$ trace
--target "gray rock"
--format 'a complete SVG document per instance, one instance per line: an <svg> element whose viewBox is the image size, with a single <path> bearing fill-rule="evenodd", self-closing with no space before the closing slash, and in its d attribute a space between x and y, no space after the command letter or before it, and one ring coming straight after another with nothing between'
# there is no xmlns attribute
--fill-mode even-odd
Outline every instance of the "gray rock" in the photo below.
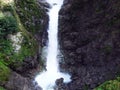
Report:
<svg viewBox="0 0 120 90"><path fill-rule="evenodd" d="M6 83L5 84L5 88L8 90L35 90L35 86L33 85L33 81L28 78L23 77L15 72L12 72L8 82Z"/></svg>
<svg viewBox="0 0 120 90"><path fill-rule="evenodd" d="M120 41L119 43L120 37L120 33L119 29L120 27L119 20L120 22L119 11L119 0L69 0L65 0L62 8L60 12L59 25L59 39L60 49L64 57L64 63L60 62L61 69L65 70L71 74L72 78L73 81L65 85L66 89L64 90L83 90L88 87L88 90L91 90L102 83L107 80L113 79L119 72L120 74L120 68L119 70L120 64L119 65L120 59L120 54L119 56L120 50ZM62 89L57 89L60 90Z"/></svg>

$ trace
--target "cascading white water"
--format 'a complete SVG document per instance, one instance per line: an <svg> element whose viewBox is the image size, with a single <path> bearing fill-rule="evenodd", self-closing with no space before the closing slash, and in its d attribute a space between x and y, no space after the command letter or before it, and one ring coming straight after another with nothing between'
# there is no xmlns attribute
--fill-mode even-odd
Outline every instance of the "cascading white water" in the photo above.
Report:
<svg viewBox="0 0 120 90"><path fill-rule="evenodd" d="M44 71L39 75L35 78L35 82L36 80L38 84L39 85L41 86L43 90L54 90L55 83L56 79L63 78L65 83L66 83L71 81L70 76L69 74L61 73L59 70L59 64L58 64L59 62L57 57L59 49L58 51L58 40L57 36L58 30L58 23L59 11L63 3L63 0L46 0L51 6L53 8L49 9L48 16L49 14L49 21L48 36L48 41L49 39L47 50L47 55L46 59L47 57L46 67L46 71Z"/></svg>

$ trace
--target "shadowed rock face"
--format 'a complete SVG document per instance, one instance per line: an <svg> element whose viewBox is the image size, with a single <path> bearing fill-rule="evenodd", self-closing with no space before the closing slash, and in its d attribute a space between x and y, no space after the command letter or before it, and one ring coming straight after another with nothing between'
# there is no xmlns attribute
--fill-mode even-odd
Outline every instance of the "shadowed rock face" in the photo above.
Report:
<svg viewBox="0 0 120 90"><path fill-rule="evenodd" d="M5 85L6 89L9 90L42 90L40 88L36 86L34 82L28 78L23 77L20 75L14 72L12 72L9 80Z"/></svg>
<svg viewBox="0 0 120 90"><path fill-rule="evenodd" d="M4 90L42 90L37 84L37 83L28 77L24 77L17 73L13 71L11 74L11 75L8 82L4 82L6 83L1 86L3 86L7 89Z"/></svg>
<svg viewBox="0 0 120 90"><path fill-rule="evenodd" d="M60 12L59 38L60 48L60 49L63 55L64 60L60 62L62 70L63 71L68 71L72 76L72 82L66 85L64 85L64 90L83 90L88 87L88 90L92 90L94 88L98 85L107 80L113 79L119 72L120 74L120 54L119 56L120 50L120 41L119 43L120 37L120 10L119 5L120 7L120 1L118 0L69 0L65 0L62 8Z"/></svg>

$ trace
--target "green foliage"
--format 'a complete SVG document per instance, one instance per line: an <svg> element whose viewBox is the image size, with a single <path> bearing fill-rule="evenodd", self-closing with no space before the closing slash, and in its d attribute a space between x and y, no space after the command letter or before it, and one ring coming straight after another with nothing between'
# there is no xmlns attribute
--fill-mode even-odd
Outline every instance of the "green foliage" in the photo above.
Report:
<svg viewBox="0 0 120 90"><path fill-rule="evenodd" d="M13 67L15 68L20 66L24 60L26 58L35 54L37 46L36 40L34 38L32 34L37 31L40 30L40 24L35 22L33 19L40 19L42 13L38 6L36 2L36 0L22 0L24 1L17 0L16 4L15 5L17 6L11 5L7 5L1 6L1 3L0 6L0 82L8 80L10 73L10 69L7 67ZM21 49L17 52L15 52L13 46L12 47L13 42L7 37L11 34L15 34L20 31L21 33L22 31L23 41L21 44ZM1 86L0 89L0 90L4 90ZM31 22L28 24L26 24L26 22ZM20 10L18 11L16 13L16 10ZM10 15L7 14L10 13ZM19 12L19 16L18 14ZM18 8L15 8L16 7ZM33 33L30 33L31 32Z"/></svg>
<svg viewBox="0 0 120 90"><path fill-rule="evenodd" d="M107 81L101 85L94 89L95 90L120 90L120 77L119 77L115 80L113 80Z"/></svg>
<svg viewBox="0 0 120 90"><path fill-rule="evenodd" d="M0 86L0 90L6 90L4 88Z"/></svg>
<svg viewBox="0 0 120 90"><path fill-rule="evenodd" d="M11 44L10 40L2 40L4 39L0 40L0 62L4 63L5 65L9 65L12 61L11 62L10 58L13 53L13 48Z"/></svg>
<svg viewBox="0 0 120 90"><path fill-rule="evenodd" d="M9 74L10 76L10 71L8 67L1 62L0 63L0 81L4 81L8 80Z"/></svg>
<svg viewBox="0 0 120 90"><path fill-rule="evenodd" d="M28 44L30 43L28 41L27 39L25 44L24 41L21 45L21 48L18 53L14 52L14 47L13 49L12 44L10 40L0 40L1 43L0 44L1 48L0 46L0 62L1 62L6 65L8 66L11 65L15 67L19 66L21 62L22 64L23 61L26 57L34 55L34 50L32 53L31 50L32 46Z"/></svg>
<svg viewBox="0 0 120 90"><path fill-rule="evenodd" d="M4 63L2 64L9 66L11 64L15 65L12 63L17 62L19 61L16 61L14 58L13 60L14 54L15 53L10 41L9 40L7 41L8 40L3 40L2 45L0 49L1 49L0 52L0 63ZM1 39L1 41L2 41L2 40Z"/></svg>
<svg viewBox="0 0 120 90"><path fill-rule="evenodd" d="M11 12L13 16L5 16L0 18L0 62L1 62L6 65L9 66L11 65L15 67L18 66L19 66L20 63L23 62L24 59L29 56L33 55L34 52L32 45L28 44L32 42L31 38L29 38L29 33L24 30L24 27L21 24L20 20L17 20L20 18L15 16L17 16L17 13L15 12L15 8L16 7L12 6L7 5L9 6L4 6L3 9L4 12L8 12L9 10L10 14ZM23 34L24 39L22 40L25 41L21 44L21 48L19 52L18 53L14 52L14 47L13 49L12 43L10 39L8 37L9 34L15 34L20 30ZM21 31L20 29L21 29L23 30ZM21 28L22 26L23 28ZM32 50L33 52L31 52ZM28 39L25 39L26 38ZM24 43L25 42L27 43Z"/></svg>
<svg viewBox="0 0 120 90"><path fill-rule="evenodd" d="M13 10L10 5L5 5L2 9L3 12L11 12L12 15L13 11Z"/></svg>
<svg viewBox="0 0 120 90"><path fill-rule="evenodd" d="M14 66L19 66L20 62L22 63L24 59L35 54L35 51L31 51L34 49L32 49L32 45L30 43L28 39L27 41L24 37L22 44L21 43L21 48L18 53L16 53L14 52L12 56L11 54L11 60L13 64L14 62Z"/></svg>
<svg viewBox="0 0 120 90"><path fill-rule="evenodd" d="M1 17L0 20L0 38L7 38L8 33L9 34L12 34L18 31L18 29L15 18L13 17Z"/></svg>
<svg viewBox="0 0 120 90"><path fill-rule="evenodd" d="M26 0L20 1L22 0L17 0L15 4L16 4L16 9L19 13L19 18L20 16L21 21L26 29L30 32L34 33L40 30L41 28L40 24L40 20L43 15L43 10L41 10L39 6L36 1L37 0Z"/></svg>

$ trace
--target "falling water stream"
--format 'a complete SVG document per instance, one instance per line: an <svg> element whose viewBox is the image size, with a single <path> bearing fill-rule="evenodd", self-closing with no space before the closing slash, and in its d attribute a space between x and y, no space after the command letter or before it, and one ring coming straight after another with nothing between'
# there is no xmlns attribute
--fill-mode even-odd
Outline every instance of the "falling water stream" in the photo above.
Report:
<svg viewBox="0 0 120 90"><path fill-rule="evenodd" d="M47 54L46 59L47 57L46 66L46 70L39 74L35 79L36 82L37 80L38 85L44 90L54 90L55 83L56 79L62 78L64 79L64 83L70 82L71 80L70 81L70 76L69 74L61 73L59 70L59 61L58 61L59 59L57 57L59 53L57 52L59 51L58 46L58 39L57 35L58 31L58 24L59 10L60 10L63 3L63 0L46 0L46 2L47 2L51 5L51 9L50 7L48 14L49 16L49 20L48 35L48 41Z"/></svg>

